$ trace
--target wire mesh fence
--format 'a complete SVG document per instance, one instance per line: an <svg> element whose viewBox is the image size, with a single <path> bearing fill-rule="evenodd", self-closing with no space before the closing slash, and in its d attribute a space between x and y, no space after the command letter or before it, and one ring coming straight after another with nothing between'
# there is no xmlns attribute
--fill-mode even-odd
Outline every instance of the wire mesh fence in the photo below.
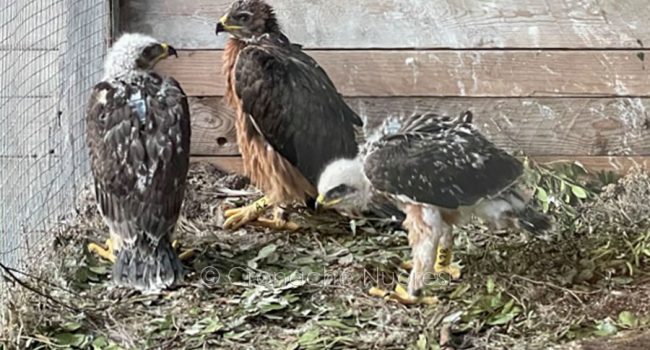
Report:
<svg viewBox="0 0 650 350"><path fill-rule="evenodd" d="M89 170L84 142L84 116L89 90L101 78L102 64L110 34L110 0L3 0L0 4L0 260L4 265L19 268L40 255L45 242L52 238L47 232L61 216L71 212L80 189L86 179Z"/></svg>

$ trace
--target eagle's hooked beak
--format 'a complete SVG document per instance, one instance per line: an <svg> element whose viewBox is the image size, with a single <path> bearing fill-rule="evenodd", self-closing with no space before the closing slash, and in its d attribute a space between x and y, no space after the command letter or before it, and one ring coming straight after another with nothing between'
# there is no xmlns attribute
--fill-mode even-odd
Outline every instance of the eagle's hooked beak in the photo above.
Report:
<svg viewBox="0 0 650 350"><path fill-rule="evenodd" d="M225 32L240 29L241 27L242 26L234 25L228 25L227 23L228 19L228 15L223 15L219 20L216 26L215 32L217 36L220 32Z"/></svg>
<svg viewBox="0 0 650 350"><path fill-rule="evenodd" d="M161 45L164 50L164 57L174 56L177 58L178 58L178 54L175 48L166 43L162 43Z"/></svg>
<svg viewBox="0 0 650 350"><path fill-rule="evenodd" d="M326 209L330 208L335 205L342 201L342 198L338 198L327 201L324 196L324 195L320 194L319 195L316 200L315 207L316 210Z"/></svg>

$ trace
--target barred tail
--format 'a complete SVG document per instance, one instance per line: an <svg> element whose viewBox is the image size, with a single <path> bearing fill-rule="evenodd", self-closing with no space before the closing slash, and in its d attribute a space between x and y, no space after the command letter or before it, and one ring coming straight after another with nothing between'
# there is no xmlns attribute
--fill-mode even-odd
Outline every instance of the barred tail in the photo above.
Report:
<svg viewBox="0 0 650 350"><path fill-rule="evenodd" d="M137 289L143 292L156 292L173 286L183 281L183 270L182 265L169 240L165 238L160 240L157 245L153 250L150 242L141 242L144 240L138 240L134 246L128 247L123 245L118 254L116 262L113 267L113 279L117 285L129 287Z"/></svg>

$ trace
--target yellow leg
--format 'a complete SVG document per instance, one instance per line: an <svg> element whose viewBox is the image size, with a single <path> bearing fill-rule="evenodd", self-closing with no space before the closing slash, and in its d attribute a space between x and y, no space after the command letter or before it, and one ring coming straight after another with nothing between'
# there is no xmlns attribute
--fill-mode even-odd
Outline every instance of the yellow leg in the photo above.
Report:
<svg viewBox="0 0 650 350"><path fill-rule="evenodd" d="M452 265L452 259L453 255L451 249L444 247L438 247L436 262L434 266L434 271L437 273L446 273L450 275L453 280L459 279L461 275L461 271L460 267L456 265Z"/></svg>
<svg viewBox="0 0 650 350"><path fill-rule="evenodd" d="M438 299L435 297L426 297L422 296L416 297L412 296L407 292L405 288L398 283L395 288L394 292L388 292L379 288L374 287L369 290L369 294L372 296L379 297L383 298L384 300L397 302L406 305L416 305L420 304L429 305L434 305L438 303Z"/></svg>
<svg viewBox="0 0 650 350"><path fill-rule="evenodd" d="M434 272L439 273L445 273L450 275L453 280L459 279L461 275L461 268L457 265L452 265L453 255L453 241L452 228L448 226L444 226L442 235L436 253L436 261L434 265Z"/></svg>
<svg viewBox="0 0 650 350"><path fill-rule="evenodd" d="M299 229L300 225L294 222L285 219L283 214L283 209L277 206L274 209L274 215L273 219L259 218L254 224L261 226L270 228L275 230L279 230L294 231Z"/></svg>
<svg viewBox="0 0 650 350"><path fill-rule="evenodd" d="M230 209L225 211L224 215L227 219L224 223L224 228L229 229L236 229L250 222L255 220L262 215L269 205L267 197L262 197L262 198L247 206L239 208Z"/></svg>
<svg viewBox="0 0 650 350"><path fill-rule="evenodd" d="M106 248L102 247L95 243L89 243L88 248L89 252L94 253L105 259L111 261L109 262L115 263L116 259L113 248L111 239L110 238L106 240Z"/></svg>

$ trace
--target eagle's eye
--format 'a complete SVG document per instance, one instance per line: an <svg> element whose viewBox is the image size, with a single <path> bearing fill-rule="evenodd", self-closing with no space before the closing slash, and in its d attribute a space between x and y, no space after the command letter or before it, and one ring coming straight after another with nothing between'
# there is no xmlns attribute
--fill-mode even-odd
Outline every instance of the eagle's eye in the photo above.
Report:
<svg viewBox="0 0 650 350"><path fill-rule="evenodd" d="M349 186L345 184L341 184L331 189L326 193L326 197L332 199L342 198L355 192L357 190L353 187Z"/></svg>
<svg viewBox="0 0 650 350"><path fill-rule="evenodd" d="M251 15L247 13L237 13L239 14L235 14L233 17L234 20L241 23L250 21Z"/></svg>

